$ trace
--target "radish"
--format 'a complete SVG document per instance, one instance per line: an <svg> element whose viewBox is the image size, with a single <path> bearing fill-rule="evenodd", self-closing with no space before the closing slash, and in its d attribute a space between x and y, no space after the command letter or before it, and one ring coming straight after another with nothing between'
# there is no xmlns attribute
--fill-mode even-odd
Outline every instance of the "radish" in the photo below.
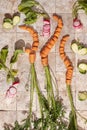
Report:
<svg viewBox="0 0 87 130"><path fill-rule="evenodd" d="M7 90L6 94L6 97L11 97L11 98L15 96L17 92L17 91L16 87L12 86L10 86L11 87Z"/></svg>
<svg viewBox="0 0 87 130"><path fill-rule="evenodd" d="M77 18L76 17L73 21L73 26L75 29L79 29L82 28L83 25L82 25L81 21Z"/></svg>
<svg viewBox="0 0 87 130"><path fill-rule="evenodd" d="M49 36L50 34L50 20L48 19L43 19L43 36Z"/></svg>

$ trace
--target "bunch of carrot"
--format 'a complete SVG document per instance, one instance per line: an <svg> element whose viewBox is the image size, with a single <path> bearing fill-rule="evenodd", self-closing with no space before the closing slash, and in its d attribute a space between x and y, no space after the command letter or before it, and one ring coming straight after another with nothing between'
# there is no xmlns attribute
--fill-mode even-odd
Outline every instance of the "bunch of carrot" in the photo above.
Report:
<svg viewBox="0 0 87 130"><path fill-rule="evenodd" d="M36 58L36 52L38 48L39 43L38 34L32 27L24 25L20 25L22 26L18 26L22 29L28 31L31 35L33 39L33 43L31 47L25 48L25 54L26 52L29 56L29 60L31 65L30 71L31 75L31 80L30 95L30 106L29 117L29 121L28 122L29 126L27 127L31 128L32 126L31 127L32 117L32 112L33 98L34 90L36 86L36 90L39 91L38 89L39 89L37 81L37 78L35 70L35 65L34 65Z"/></svg>
<svg viewBox="0 0 87 130"><path fill-rule="evenodd" d="M65 44L69 37L69 35L66 35L62 37L59 48L59 53L61 58L64 62L65 65L67 69L66 74L66 82L68 95L70 102L72 113L71 120L72 120L71 124L74 124L74 130L77 130L78 129L77 122L76 114L74 105L73 100L71 89L71 84L73 72L73 67L72 63L66 54L64 50L65 48Z"/></svg>

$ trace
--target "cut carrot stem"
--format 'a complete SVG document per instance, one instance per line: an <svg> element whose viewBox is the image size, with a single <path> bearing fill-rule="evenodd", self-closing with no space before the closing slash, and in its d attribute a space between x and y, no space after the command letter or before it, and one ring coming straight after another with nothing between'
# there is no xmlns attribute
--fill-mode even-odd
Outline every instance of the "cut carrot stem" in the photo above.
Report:
<svg viewBox="0 0 87 130"><path fill-rule="evenodd" d="M45 71L46 80L47 84L47 88L45 89L47 89L47 93L49 105L53 107L55 110L55 99L53 91L53 88L51 76L49 68L49 66L46 66L44 67Z"/></svg>
<svg viewBox="0 0 87 130"><path fill-rule="evenodd" d="M75 130L78 130L77 121L76 113L73 101L73 98L71 90L71 86L69 85L67 85L67 88L66 86L68 95L70 102L71 108L74 118L74 120Z"/></svg>
<svg viewBox="0 0 87 130"><path fill-rule="evenodd" d="M31 64L30 72L31 74L31 78L30 91L30 103L29 110L30 120L31 123L32 119L32 111L33 101L34 89L34 84L33 79L34 81L34 76L33 69L32 68L33 64ZM30 126L31 128L31 124L30 122Z"/></svg>

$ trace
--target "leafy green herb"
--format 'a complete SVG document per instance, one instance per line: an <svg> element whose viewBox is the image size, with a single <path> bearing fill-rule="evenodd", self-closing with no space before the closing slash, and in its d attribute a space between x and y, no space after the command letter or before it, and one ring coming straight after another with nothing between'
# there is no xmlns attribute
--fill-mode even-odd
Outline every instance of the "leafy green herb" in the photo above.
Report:
<svg viewBox="0 0 87 130"><path fill-rule="evenodd" d="M32 24L37 21L37 13L36 13L32 11L33 12L28 12L26 15L25 24Z"/></svg>
<svg viewBox="0 0 87 130"><path fill-rule="evenodd" d="M20 5L19 3L18 10L21 11L24 9L28 7L30 8L39 4L39 3L34 0L28 0L26 1L22 1Z"/></svg>
<svg viewBox="0 0 87 130"><path fill-rule="evenodd" d="M73 7L72 12L74 18L78 17L78 11L80 10L84 10L87 15L87 0L78 0L74 3Z"/></svg>
<svg viewBox="0 0 87 130"><path fill-rule="evenodd" d="M30 25L28 24L32 24L36 22L38 17L39 16L43 16L49 18L49 16L39 2L38 2L34 0L26 0L28 1L22 0L18 7L18 10L23 13L25 14L26 18L25 17L24 23Z"/></svg>
<svg viewBox="0 0 87 130"><path fill-rule="evenodd" d="M2 48L0 52L0 69L4 69L7 73L7 82L13 81L14 83L15 77L16 76L18 71L16 69L12 69L12 64L16 62L19 54L24 52L21 50L15 50L13 55L11 59L10 66L10 68L6 66L6 61L8 54L8 46L6 46Z"/></svg>

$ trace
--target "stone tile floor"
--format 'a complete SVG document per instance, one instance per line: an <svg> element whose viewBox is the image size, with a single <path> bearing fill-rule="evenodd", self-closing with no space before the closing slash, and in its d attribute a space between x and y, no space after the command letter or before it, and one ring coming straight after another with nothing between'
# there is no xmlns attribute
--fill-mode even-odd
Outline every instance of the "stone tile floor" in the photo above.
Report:
<svg viewBox="0 0 87 130"><path fill-rule="evenodd" d="M55 75L57 79L58 84L59 94L64 100L64 104L67 108L67 111L70 111L70 107L68 99L66 92L65 79L65 67L59 56L58 52L59 42L62 36L66 34L70 34L70 38L66 45L66 51L68 56L69 56L73 63L74 67L74 71L72 83L72 89L74 100L75 105L77 110L86 117L87 117L87 100L82 102L78 100L78 91L87 91L87 73L86 75L82 75L78 72L77 67L76 68L79 59L87 59L87 55L83 56L75 55L70 48L71 41L76 38L77 39L78 38L85 44L87 44L87 16L83 13L85 12L80 12L79 15L84 25L83 29L78 31L73 28L72 25L72 6L75 1L76 0L50 0L50 2L47 0L38 0L44 7L45 9L49 14L51 18L51 34L52 34L55 28L56 24L53 19L52 16L53 13L57 13L57 14L62 16L63 22L64 24L62 32L56 45L54 46L49 55L49 63L51 67L51 68ZM5 93L9 86L9 84L6 84L6 75L4 71L0 69L0 130L3 130L3 123L5 122L10 123L14 123L15 120L21 121L27 114L27 112L29 104L29 92L26 92L25 87L28 78L29 66L28 59L27 55L21 55L18 60L16 67L17 67L19 71L18 75L20 78L20 85L17 86L18 90L17 95L13 98L5 98ZM14 49L14 45L17 40L22 39L27 43L27 42L32 43L32 39L30 35L26 32L22 30L20 30L17 25L11 30L9 31L2 28L2 23L4 16L5 13L13 13L17 12L17 7L21 0L0 0L0 50L4 45L9 45L9 51L7 64L9 67L9 60L13 53ZM38 51L37 56L36 65L37 73L40 84L42 91L45 91L44 86L43 67L41 66L39 53ZM37 29L39 36L40 41L39 50L44 45L48 38L44 37L41 36L42 28L42 18L39 18L35 25L34 23L34 28ZM83 130L87 130L87 124L85 124L83 120L78 117L78 124L80 124L83 129ZM34 107L33 106L34 112L38 110L36 94L35 96ZM22 13L21 16L21 21L19 25L21 25L23 22L24 15Z"/></svg>

